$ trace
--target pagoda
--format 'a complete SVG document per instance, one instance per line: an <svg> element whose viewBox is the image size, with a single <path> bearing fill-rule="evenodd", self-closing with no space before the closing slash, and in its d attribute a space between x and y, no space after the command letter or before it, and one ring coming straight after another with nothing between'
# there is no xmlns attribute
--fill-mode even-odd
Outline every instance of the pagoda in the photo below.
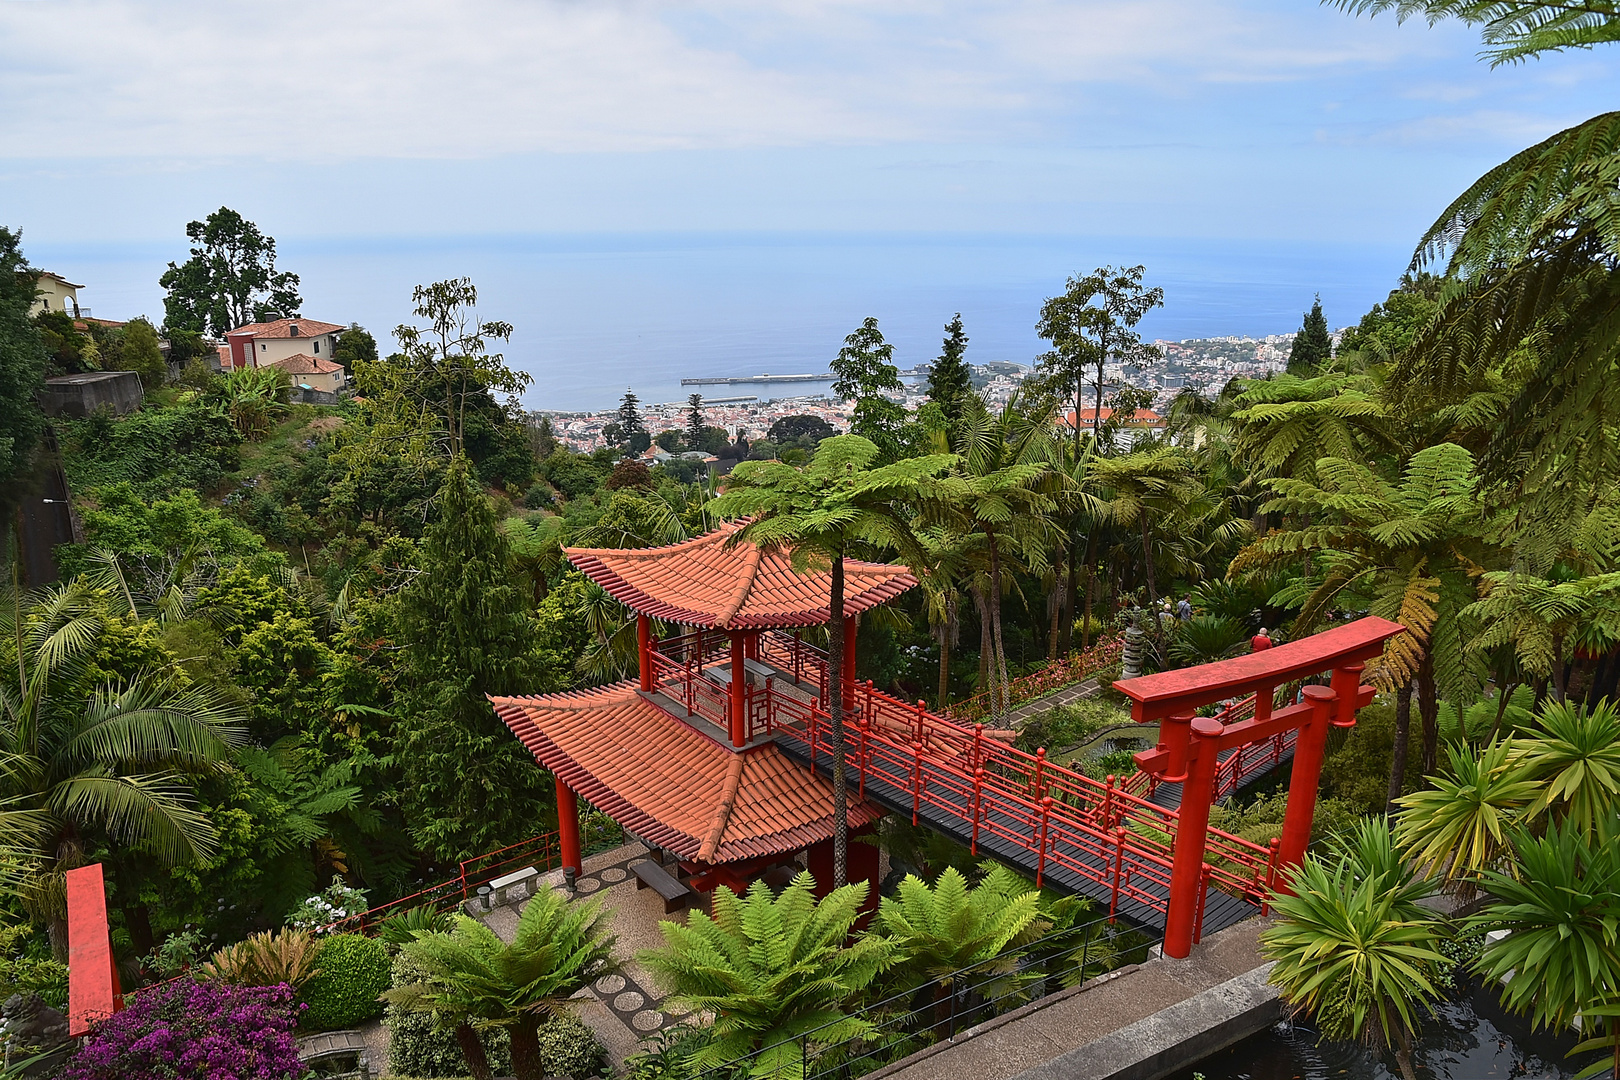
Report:
<svg viewBox="0 0 1620 1080"><path fill-rule="evenodd" d="M796 572L787 554L733 540L741 524L728 523L705 535L675 545L646 549L564 548L570 562L637 615L639 678L582 692L490 699L500 717L555 779L563 865L577 874L582 870L578 799L582 797L645 841L675 855L699 892L724 884L739 892L753 876L804 853L821 889L832 881L833 790L825 775L796 763L776 748L773 724L812 715L829 697L827 655L803 641L800 631L830 622L831 570ZM904 567L845 560L843 700L854 701L857 616L918 584ZM877 850L866 843L849 846L849 877L876 879ZM871 826L883 811L852 793L847 814L851 832ZM684 628L681 634L654 640L654 620Z"/></svg>

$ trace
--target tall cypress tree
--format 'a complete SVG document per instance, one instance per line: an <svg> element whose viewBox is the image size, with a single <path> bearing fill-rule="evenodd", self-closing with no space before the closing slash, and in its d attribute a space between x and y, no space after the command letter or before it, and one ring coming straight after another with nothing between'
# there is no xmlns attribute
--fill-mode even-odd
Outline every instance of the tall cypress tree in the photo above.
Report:
<svg viewBox="0 0 1620 1080"><path fill-rule="evenodd" d="M688 448L692 450L702 450L706 425L702 410L703 399L701 393L694 393L689 396L688 403L687 425L685 437Z"/></svg>
<svg viewBox="0 0 1620 1080"><path fill-rule="evenodd" d="M45 423L36 398L43 384L47 358L46 349L39 330L30 317L36 286L36 274L28 267L20 246L20 234L0 226L0 511L5 511L4 521L8 523L22 486L31 478L34 452ZM0 523L0 534L7 526Z"/></svg>
<svg viewBox="0 0 1620 1080"><path fill-rule="evenodd" d="M953 425L961 418L964 400L972 389L970 369L964 358L968 338L965 334L960 313L956 313L952 321L946 325L942 351L932 367L928 381L929 398L940 406Z"/></svg>
<svg viewBox="0 0 1620 1080"><path fill-rule="evenodd" d="M1332 356L1331 338L1318 293L1311 310L1304 315L1301 329L1296 335L1292 344L1287 366L1288 374L1300 377L1308 377L1315 374Z"/></svg>
<svg viewBox="0 0 1620 1080"><path fill-rule="evenodd" d="M474 483L466 457L455 458L440 493L439 519L426 533L419 575L400 598L399 628L405 686L396 746L405 774L405 814L414 842L439 859L458 859L509 845L541 831L555 796L549 778L494 713L485 694L537 693L540 671L534 655L534 631L522 595L508 569L508 543L498 527L492 505Z"/></svg>

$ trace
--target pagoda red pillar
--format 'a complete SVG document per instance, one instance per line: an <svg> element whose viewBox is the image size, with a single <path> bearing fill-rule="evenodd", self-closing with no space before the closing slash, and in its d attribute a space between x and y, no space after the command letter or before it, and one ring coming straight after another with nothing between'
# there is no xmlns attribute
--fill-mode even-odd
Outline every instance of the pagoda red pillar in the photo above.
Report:
<svg viewBox="0 0 1620 1080"><path fill-rule="evenodd" d="M74 1036L85 1035L99 1022L108 1018L123 1007L119 978L110 940L103 869L99 862L67 871L65 879L69 964L69 1033Z"/></svg>
<svg viewBox="0 0 1620 1080"><path fill-rule="evenodd" d="M1224 731L1223 725L1212 718L1196 717L1190 723L1191 743L1177 824L1163 949L1166 956L1181 959L1190 954L1204 890L1204 858L1218 757L1218 741Z"/></svg>
<svg viewBox="0 0 1620 1080"><path fill-rule="evenodd" d="M729 700L730 733L733 747L742 748L747 741L745 714L746 688L746 669L744 661L744 634L733 630L730 634L730 658L731 676Z"/></svg>
<svg viewBox="0 0 1620 1080"><path fill-rule="evenodd" d="M1339 697L1333 688L1306 685L1303 690L1304 700L1312 706L1311 718L1299 728L1291 773L1289 793L1278 858L1279 867L1296 866L1302 861L1309 843L1321 769L1329 725ZM1344 681L1336 670L1334 682ZM1350 704L1353 711L1354 696Z"/></svg>
<svg viewBox="0 0 1620 1080"><path fill-rule="evenodd" d="M566 785L560 777L555 777L555 787L558 811L559 835L562 864L565 870L571 868L576 876L582 872L582 850L577 799L573 790Z"/></svg>
<svg viewBox="0 0 1620 1080"><path fill-rule="evenodd" d="M637 629L640 687L641 691L651 691L654 687L653 683L651 629L651 620L648 615L637 613Z"/></svg>

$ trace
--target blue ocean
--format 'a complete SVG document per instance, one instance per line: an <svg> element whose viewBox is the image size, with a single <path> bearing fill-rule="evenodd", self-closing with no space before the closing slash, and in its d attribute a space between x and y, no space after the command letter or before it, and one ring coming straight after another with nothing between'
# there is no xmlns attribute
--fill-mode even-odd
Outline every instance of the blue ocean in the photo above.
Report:
<svg viewBox="0 0 1620 1080"><path fill-rule="evenodd" d="M666 234L633 235L528 235L445 238L279 238L279 268L299 273L306 317L369 327L387 350L393 326L409 319L412 286L452 276L470 276L480 288L480 316L516 325L505 356L534 379L525 401L530 408L585 411L612 407L628 386L646 402L682 401L694 388L711 397L815 393L826 384L792 384L792 388L681 386L681 378L824 372L850 330L875 315L902 369L936 356L945 322L960 311L970 337L969 360L1031 363L1044 347L1033 331L1041 301L1062 291L1066 278L1106 264L1145 264L1148 283L1165 289L1165 305L1141 324L1148 339L1288 333L1319 293L1331 326L1352 324L1395 285L1411 253L1395 245L1302 244L1290 241L998 235ZM122 319L142 314L161 320L162 294L156 283L167 262L186 258L185 244L61 245L25 232L25 250L33 264L87 285L80 298L99 317Z"/></svg>

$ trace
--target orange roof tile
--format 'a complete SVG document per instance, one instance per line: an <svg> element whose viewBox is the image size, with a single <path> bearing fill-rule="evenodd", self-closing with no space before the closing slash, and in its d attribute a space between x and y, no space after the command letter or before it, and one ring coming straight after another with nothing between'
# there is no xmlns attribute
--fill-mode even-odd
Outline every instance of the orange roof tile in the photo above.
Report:
<svg viewBox="0 0 1620 1080"><path fill-rule="evenodd" d="M298 317L290 317L267 322L257 322L244 325L228 332L228 336L244 334L268 338L311 337L348 330L347 326ZM298 326L298 332L295 336L291 331L292 326Z"/></svg>
<svg viewBox="0 0 1620 1080"><path fill-rule="evenodd" d="M342 366L336 363L307 354L296 354L273 362L266 366L274 366L290 374L326 374L342 371Z"/></svg>
<svg viewBox="0 0 1620 1080"><path fill-rule="evenodd" d="M770 743L738 753L672 716L641 695L631 682L583 692L532 697L491 697L496 712L539 761L582 797L643 839L689 859L718 864L797 851L832 836L832 790L829 781L796 765ZM877 808L852 797L849 810L851 828L867 825L881 816Z"/></svg>
<svg viewBox="0 0 1620 1080"><path fill-rule="evenodd" d="M820 625L830 618L831 571L795 572L786 553L764 554L751 543L727 548L727 540L742 526L728 522L712 532L676 545L643 549L563 549L573 564L628 608L653 617L690 626L742 629ZM904 567L845 560L845 613L853 615L884 603L918 583Z"/></svg>

